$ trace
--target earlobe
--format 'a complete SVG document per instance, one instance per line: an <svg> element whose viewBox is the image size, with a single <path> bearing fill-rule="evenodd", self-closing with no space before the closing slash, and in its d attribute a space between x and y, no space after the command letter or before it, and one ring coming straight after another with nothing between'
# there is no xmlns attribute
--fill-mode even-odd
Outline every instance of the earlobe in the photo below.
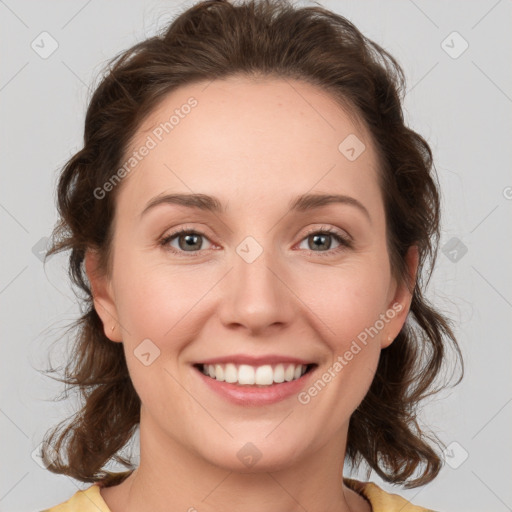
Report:
<svg viewBox="0 0 512 512"><path fill-rule="evenodd" d="M388 327L382 338L381 344L381 348L385 348L390 345L400 332L406 320L411 304L415 286L419 260L419 254L418 247L415 245L410 247L406 255L406 261L409 277L409 286L405 283L401 283L397 286L394 298L389 305L388 310L389 314L392 318L388 325Z"/></svg>
<svg viewBox="0 0 512 512"><path fill-rule="evenodd" d="M113 293L110 279L103 273L99 270L99 255L97 251L92 249L87 249L84 260L86 273L89 280L93 301L94 307L103 324L104 335L112 341L118 342L122 341L120 334L114 294Z"/></svg>

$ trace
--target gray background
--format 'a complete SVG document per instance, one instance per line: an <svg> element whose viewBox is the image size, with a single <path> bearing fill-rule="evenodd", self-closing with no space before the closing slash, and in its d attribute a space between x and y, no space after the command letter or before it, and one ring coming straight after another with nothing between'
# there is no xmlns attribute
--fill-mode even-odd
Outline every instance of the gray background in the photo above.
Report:
<svg viewBox="0 0 512 512"><path fill-rule="evenodd" d="M350 18L366 35L380 43L401 62L409 82L405 105L408 122L427 139L433 149L443 195L442 248L427 296L453 318L466 362L466 377L462 384L425 404L421 416L450 448L440 477L427 486L407 491L383 483L374 473L371 478L382 487L405 496L414 503L440 511L512 511L511 448L512 401L510 324L512 301L511 242L512 176L509 171L512 153L512 57L512 1L321 1L322 5ZM0 78L1 160L0 218L2 233L0 276L0 309L2 334L0 426L0 511L36 511L61 502L88 485L48 472L32 454L47 429L73 412L73 401L51 401L63 388L37 371L46 368L49 351L53 349L53 361L64 360L65 327L79 312L63 269L66 255L51 258L44 269L40 258L57 217L53 197L58 172L68 158L81 147L84 113L92 89L104 64L114 55L150 35L192 2L154 1L28 1L0 0L1 74ZM51 43L59 46L50 56L40 54L51 49Z"/></svg>

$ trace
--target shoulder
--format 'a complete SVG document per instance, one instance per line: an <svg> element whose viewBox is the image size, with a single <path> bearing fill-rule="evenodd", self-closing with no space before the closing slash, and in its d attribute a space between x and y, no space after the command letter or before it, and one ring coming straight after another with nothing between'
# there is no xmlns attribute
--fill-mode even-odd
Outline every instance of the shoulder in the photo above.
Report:
<svg viewBox="0 0 512 512"><path fill-rule="evenodd" d="M359 493L369 501L373 512L435 512L429 509L415 505L399 495L386 492L374 483L370 482L363 482L356 480L344 478L345 485L350 489Z"/></svg>
<svg viewBox="0 0 512 512"><path fill-rule="evenodd" d="M71 498L64 502L51 508L41 511L42 512L110 512L110 511L100 493L100 486L96 483L83 490L77 491Z"/></svg>
<svg viewBox="0 0 512 512"><path fill-rule="evenodd" d="M361 482L356 480L344 478L344 482L346 486L363 496L369 501L373 512L435 512L433 511L413 504L404 498L396 494L388 493L372 482ZM96 483L83 490L78 491L67 501L40 512L111 512L100 494L100 485Z"/></svg>

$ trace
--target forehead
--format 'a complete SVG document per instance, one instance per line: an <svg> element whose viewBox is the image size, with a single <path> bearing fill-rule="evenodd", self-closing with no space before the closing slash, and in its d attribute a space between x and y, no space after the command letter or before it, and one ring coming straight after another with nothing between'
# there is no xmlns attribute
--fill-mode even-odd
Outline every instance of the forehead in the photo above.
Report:
<svg viewBox="0 0 512 512"><path fill-rule="evenodd" d="M194 83L179 88L168 94L142 123L128 148L125 161L136 151L140 157L124 179L120 200L130 205L140 205L157 194L168 191L201 192L232 201L232 197L242 197L245 204L280 195L292 196L309 191L329 191L352 194L363 201L378 192L377 159L371 138L363 123L339 104L328 93L313 85L301 81L286 79L254 79L234 77L228 79Z"/></svg>

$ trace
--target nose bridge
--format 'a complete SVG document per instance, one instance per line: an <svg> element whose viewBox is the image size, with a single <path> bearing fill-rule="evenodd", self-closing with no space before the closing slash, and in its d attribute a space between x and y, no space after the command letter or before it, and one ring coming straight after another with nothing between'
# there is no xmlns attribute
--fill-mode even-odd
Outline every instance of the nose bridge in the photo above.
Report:
<svg viewBox="0 0 512 512"><path fill-rule="evenodd" d="M224 302L223 321L227 323L236 323L244 325L252 330L260 330L272 324L289 322L292 308L290 292L283 282L284 276L279 275L285 273L280 271L279 251L273 250L271 232L259 237L261 242L251 235L246 236L235 248L235 252L233 256L233 268L229 275L226 291L229 298ZM264 235L265 241L261 240Z"/></svg>

